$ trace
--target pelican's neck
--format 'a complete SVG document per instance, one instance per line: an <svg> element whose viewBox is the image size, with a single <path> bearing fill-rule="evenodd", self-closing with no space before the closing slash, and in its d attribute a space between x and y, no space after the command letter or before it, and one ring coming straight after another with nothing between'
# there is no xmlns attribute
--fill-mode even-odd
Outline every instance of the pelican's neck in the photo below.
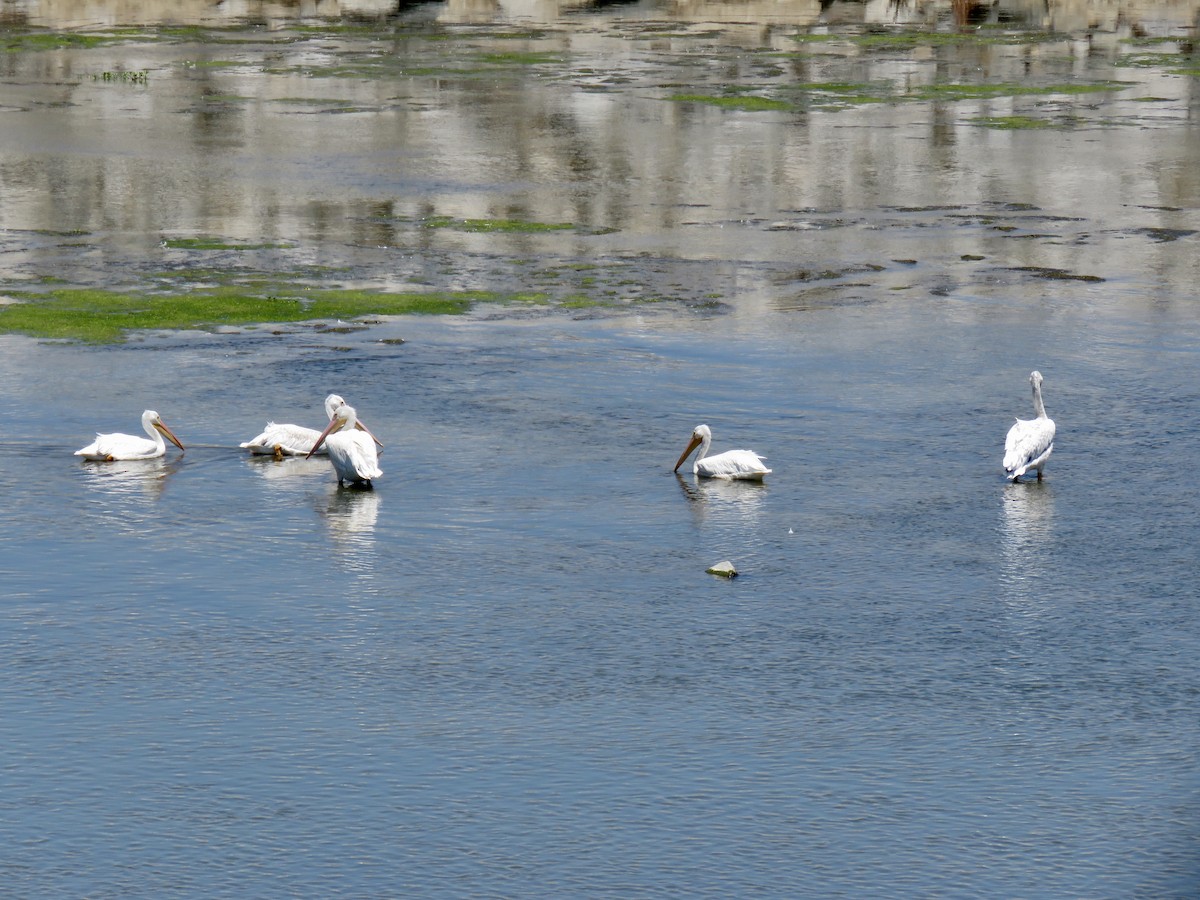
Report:
<svg viewBox="0 0 1200 900"><path fill-rule="evenodd" d="M163 436L155 427L152 420L147 418L142 420L144 429L151 439L155 444L157 449L165 453L165 444Z"/></svg>
<svg viewBox="0 0 1200 900"><path fill-rule="evenodd" d="M1044 405L1041 393L1040 382L1035 381L1032 386L1033 400L1036 414L1038 418L1047 418L1047 414Z"/></svg>
<svg viewBox="0 0 1200 900"><path fill-rule="evenodd" d="M695 464L699 464L706 456L710 448L711 442L711 434L702 437L698 453L695 460Z"/></svg>

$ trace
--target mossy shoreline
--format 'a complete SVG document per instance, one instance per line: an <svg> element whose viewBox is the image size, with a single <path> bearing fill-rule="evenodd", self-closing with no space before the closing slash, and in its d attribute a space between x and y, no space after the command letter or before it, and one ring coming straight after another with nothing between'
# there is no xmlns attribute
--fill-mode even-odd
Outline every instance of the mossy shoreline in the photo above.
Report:
<svg viewBox="0 0 1200 900"><path fill-rule="evenodd" d="M10 301L0 306L0 332L24 334L31 337L89 343L115 343L123 341L130 332L154 330L191 330L224 327L249 327L311 321L341 321L372 316L414 314L461 314L479 302L527 303L537 299L529 295L503 295L484 291L387 293L356 290L317 289L257 295L242 288L222 288L163 294L64 287L46 292L7 291L3 296Z"/></svg>

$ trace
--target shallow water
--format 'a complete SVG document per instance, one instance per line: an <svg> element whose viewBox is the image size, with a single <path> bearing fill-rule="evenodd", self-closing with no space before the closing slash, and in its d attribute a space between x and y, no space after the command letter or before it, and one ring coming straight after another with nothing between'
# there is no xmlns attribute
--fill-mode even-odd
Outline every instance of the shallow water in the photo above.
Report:
<svg viewBox="0 0 1200 900"><path fill-rule="evenodd" d="M333 166L270 167L263 136L235 148L238 192L168 163L221 133L145 116L158 148L100 116L94 159L70 138L48 151L46 130L2 131L6 183L37 185L41 164L61 158L75 209L14 190L0 207L7 289L59 272L77 284L139 283L168 267L277 273L308 263L307 278L497 289L553 272L593 301L584 308L483 306L465 317L400 318L345 332L303 326L135 336L120 346L57 345L2 335L0 614L0 878L15 897L328 896L1192 896L1199 882L1196 576L1198 572L1197 181L1189 81L1136 70L1148 94L1169 82L1176 98L1162 126L993 133L926 106L815 114L807 131L786 118L705 109L696 122L641 119L619 132L572 192L558 176L515 183L525 145L497 127L488 154L415 153L433 207L465 216L496 199L530 198L529 219L618 227L617 232L511 236L426 231L399 215L385 239L353 230L355 204L410 202L381 172L396 163L395 147L366 153L362 135L385 133L387 112L305 118L290 146L297 161L341 129ZM251 459L236 447L270 419L317 425L328 392L344 394L386 445L375 491L339 490L327 461ZM1007 485L999 468L1005 430L1031 409L1027 376L1036 367L1059 433L1044 483ZM157 408L189 449L150 463L94 465L71 456L97 430L134 430L144 407ZM765 485L706 483L669 471L693 426L710 424L716 450L745 445L769 457ZM465 109L426 95L441 122L504 121L555 89L583 105L592 95L530 76ZM192 254L159 246L164 233L252 237L272 209L292 249ZM63 127L96 107L34 105L28 112ZM589 196L615 211L589 220L552 206ZM125 164L147 173L149 195L111 187ZM694 168L652 151L681 129ZM661 68L684 63L669 42L646 55ZM616 177L628 160L676 179ZM742 572L731 581L704 573L723 558ZM763 185L764 160L779 159L779 180ZM264 91L276 75L237 75Z"/></svg>
<svg viewBox="0 0 1200 900"><path fill-rule="evenodd" d="M562 321L421 320L380 327L409 341L383 350L368 339L296 362L299 337L166 340L128 348L72 350L5 341L4 381L19 386L0 460L8 487L3 667L7 879L18 895L162 895L639 893L864 895L1103 895L1186 893L1196 882L1196 482L1195 322L1162 347L1150 334L1100 358L1083 345L1047 364L1046 398L1061 435L1044 484L1008 485L998 476L999 447L1010 417L1029 406L1023 371L940 350L945 333L924 324L937 310L889 317L839 309L764 317L761 333L730 336L721 317ZM338 490L327 462L248 460L235 448L267 415L313 422L325 391L336 387L358 404L386 445L376 491ZM69 456L93 423L120 424L135 380L190 448L159 463L90 466ZM703 417L723 447L750 442L775 468L765 485L709 484L669 473L689 430ZM1031 345L1033 328L1012 321L953 330L958 343ZM1090 328L1103 343L1109 328L1070 320L1038 339ZM730 582L703 573L726 557L743 572ZM871 351L892 340L912 351L887 357Z"/></svg>

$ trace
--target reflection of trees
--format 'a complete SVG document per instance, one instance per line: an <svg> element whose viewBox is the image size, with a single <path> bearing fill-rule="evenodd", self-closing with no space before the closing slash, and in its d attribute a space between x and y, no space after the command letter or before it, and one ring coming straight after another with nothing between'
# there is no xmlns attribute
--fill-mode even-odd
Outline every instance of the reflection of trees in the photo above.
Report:
<svg viewBox="0 0 1200 900"><path fill-rule="evenodd" d="M42 231L104 229L141 238L201 231L256 243L286 237L316 248L304 262L319 266L373 265L366 282L492 289L512 286L512 271L499 271L496 237L427 223L473 219L575 224L581 231L619 229L620 239L574 232L504 235L504 247L516 254L634 254L671 260L695 254L693 234L719 234L731 217L752 231L755 217L790 210L875 209L882 189L921 206L963 202L995 193L987 178L1028 179L1013 189L1036 196L1077 196L1079 174L1094 162L1052 168L1015 150L1000 174L972 162L986 134L961 128L962 104L878 104L868 114L889 129L924 129L928 142L909 141L913 164L932 178L895 179L897 144L862 126L864 112L817 116L805 100L770 115L733 115L704 103L666 102L677 91L719 95L731 86L751 86L796 99L796 86L847 79L910 90L931 82L951 82L965 69L1007 82L1062 73L1063 43L1009 47L983 42L932 48L921 62L829 41L820 54L800 52L790 28L901 22L948 27L955 7L950 0L870 0L860 3L785 0L669 0L622 10L622 27L605 28L604 5L574 0L448 0L439 21L551 23L556 27L505 41L433 42L418 29L381 30L365 39L273 41L267 28L261 44L188 43L165 63L161 46L149 56L133 41L112 57L131 67L152 66L151 89L93 84L95 51L6 54L2 60L26 106L60 111L21 122L27 156L0 167L6 227ZM311 18L400 14L401 3L183 3L97 4L129 24L215 24L251 20L282 26ZM1188 4L1062 3L1005 0L987 8L1004 23L1088 27L1085 12L1104 18L1119 10L1125 33L1154 16L1148 35L1178 33L1195 22L1200 0ZM1147 164L1147 151L1104 147L1106 168L1161 173L1156 204L1185 207L1196 190L1199 166ZM4 9L50 27L105 26L88 3L4 3ZM708 258L770 259L795 250L787 231L759 231ZM677 23L685 34L630 40L637 17ZM483 273L446 265L437 253L477 253ZM628 292L670 293L671 276L660 287L654 270ZM488 58L543 54L549 61L506 65ZM754 294L757 269L739 269L743 297ZM1200 141L1179 152L1180 161L1195 157Z"/></svg>
<svg viewBox="0 0 1200 900"><path fill-rule="evenodd" d="M405 4L400 0L320 0L302 5L294 2L242 0L215 3L210 0L141 0L135 3L96 3L91 0L6 0L3 9L4 20L10 23L57 29L127 26L164 26L181 25L214 26L243 23L278 27L294 23L302 17L380 16L395 12Z"/></svg>
<svg viewBox="0 0 1200 900"><path fill-rule="evenodd" d="M1119 24L1168 17L1185 29L1196 12L1195 3L1107 2L1096 0L1004 0L995 3L978 0L747 0L663 0L658 6L646 9L646 17L684 22L743 22L807 26L813 24L932 22L940 15L950 16L958 25L1000 20L1039 27L1048 23L1058 30L1085 28L1091 25L1111 30ZM6 0L2 8L5 23L56 29L175 25L218 26L241 23L280 29L304 20L353 18L378 19L404 13L405 8L421 5L413 0L318 0L303 4L281 1L232 0L218 4L208 0L147 0L137 3L99 4L85 0ZM448 0L439 18L453 23L491 23L499 20L552 24L582 12L633 4L632 0Z"/></svg>

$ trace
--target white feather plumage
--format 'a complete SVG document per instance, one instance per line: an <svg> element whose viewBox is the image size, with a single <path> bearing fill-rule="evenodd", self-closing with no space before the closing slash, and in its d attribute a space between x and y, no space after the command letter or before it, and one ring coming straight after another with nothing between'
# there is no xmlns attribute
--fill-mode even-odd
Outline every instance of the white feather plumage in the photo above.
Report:
<svg viewBox="0 0 1200 900"><path fill-rule="evenodd" d="M308 455L315 453L322 444L327 446L330 460L337 474L339 486L345 482L362 483L370 487L373 479L381 477L375 441L372 436L355 428L358 424L356 413L352 407L344 404L335 411L331 422Z"/></svg>
<svg viewBox="0 0 1200 900"><path fill-rule="evenodd" d="M1030 469L1035 469L1037 480L1041 481L1045 464L1052 452L1056 428L1055 423L1046 413L1041 393L1043 378L1040 372L1035 370L1030 375L1036 418L1029 420L1017 419L1007 434L1003 464L1007 477L1015 482Z"/></svg>
<svg viewBox="0 0 1200 900"><path fill-rule="evenodd" d="M707 456L712 440L711 431L707 425L699 425L694 430L688 444L675 466L676 472L696 446L700 446L700 450L693 465L693 473L701 477L740 480L760 481L772 471L763 464L763 457L753 451L742 449L729 450L711 457Z"/></svg>
<svg viewBox="0 0 1200 900"><path fill-rule="evenodd" d="M184 447L163 421L161 417L155 410L145 410L140 421L150 439L128 434L118 433L97 434L95 442L76 451L74 455L93 461L136 460L157 458L165 454L164 435L182 451Z"/></svg>

